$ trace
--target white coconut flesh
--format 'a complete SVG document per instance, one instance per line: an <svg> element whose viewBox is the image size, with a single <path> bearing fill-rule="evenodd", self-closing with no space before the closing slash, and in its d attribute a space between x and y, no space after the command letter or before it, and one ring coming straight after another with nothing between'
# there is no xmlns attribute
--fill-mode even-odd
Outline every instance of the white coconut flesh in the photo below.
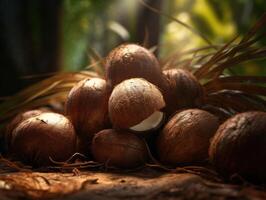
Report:
<svg viewBox="0 0 266 200"><path fill-rule="evenodd" d="M147 118L140 122L140 123L129 128L130 130L140 132L147 131L149 130L158 128L161 124L164 118L164 113L159 111L155 111L154 113Z"/></svg>

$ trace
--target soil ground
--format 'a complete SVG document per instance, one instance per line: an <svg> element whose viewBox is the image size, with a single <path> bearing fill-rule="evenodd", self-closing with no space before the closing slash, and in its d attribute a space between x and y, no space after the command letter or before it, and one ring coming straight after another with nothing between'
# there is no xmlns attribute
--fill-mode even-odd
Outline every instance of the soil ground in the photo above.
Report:
<svg viewBox="0 0 266 200"><path fill-rule="evenodd" d="M175 199L181 200L190 199L217 199L221 200L226 199L266 199L266 190L261 188L250 185L241 185L225 184L222 182L210 179L203 176L190 173L166 173L156 169L145 168L135 172L119 173L115 172L75 171L71 173L53 172L26 172L0 173L0 200L37 199L55 199L78 200L94 199L98 200L106 199L110 200L117 199Z"/></svg>

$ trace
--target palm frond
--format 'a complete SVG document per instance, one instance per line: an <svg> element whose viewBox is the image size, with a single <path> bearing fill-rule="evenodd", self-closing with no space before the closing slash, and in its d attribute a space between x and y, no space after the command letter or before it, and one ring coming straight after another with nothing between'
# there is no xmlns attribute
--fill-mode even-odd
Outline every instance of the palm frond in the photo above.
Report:
<svg viewBox="0 0 266 200"><path fill-rule="evenodd" d="M237 45L231 45L239 38L238 36L234 38L217 51L212 57L197 70L194 72L195 76L199 79L209 78L209 79L218 77L222 74L224 70L232 67L237 65L237 64L241 63L255 59L266 58L266 47L259 48L254 46L260 39L266 35L265 27L266 23L266 12L258 21L242 39Z"/></svg>
<svg viewBox="0 0 266 200"><path fill-rule="evenodd" d="M231 110L235 112L235 113L240 112L242 112L256 110L266 111L266 101L254 95L247 94L243 92L236 91L230 90L223 90L221 91L212 93L206 96L206 103L217 107L223 108L227 110Z"/></svg>
<svg viewBox="0 0 266 200"><path fill-rule="evenodd" d="M208 61L201 66L198 70L194 72L194 75L199 79L204 78L205 75L209 70L212 66L221 61L225 57L224 54L228 51L227 49L238 37L238 36L234 38L218 50Z"/></svg>
<svg viewBox="0 0 266 200"><path fill-rule="evenodd" d="M95 72L100 76L103 77L104 75L104 60L100 54L94 49L93 48L89 48L88 56L90 60L90 67L92 67Z"/></svg>
<svg viewBox="0 0 266 200"><path fill-rule="evenodd" d="M221 82L224 83L238 83L242 82L251 83L266 83L266 77L264 76L240 76L234 75L236 76L219 77L212 80L206 83L205 86L208 87L208 86L220 84Z"/></svg>
<svg viewBox="0 0 266 200"><path fill-rule="evenodd" d="M240 91L251 94L258 95L266 96L266 87L261 86L253 84L235 83L225 83L221 82L218 84L213 85L215 84L205 86L205 90L207 94L213 93L216 92L223 90L235 90Z"/></svg>

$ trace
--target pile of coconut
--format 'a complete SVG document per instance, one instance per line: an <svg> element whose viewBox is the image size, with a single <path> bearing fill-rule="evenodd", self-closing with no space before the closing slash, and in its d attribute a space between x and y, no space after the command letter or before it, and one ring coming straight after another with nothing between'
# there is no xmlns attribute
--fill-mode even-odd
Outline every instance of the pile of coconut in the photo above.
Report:
<svg viewBox="0 0 266 200"><path fill-rule="evenodd" d="M82 80L72 88L65 103L65 110L64 115L44 110L31 110L17 115L7 127L6 136L9 157L35 167L51 166L58 162L64 162L77 152L87 156L87 158L112 167L127 169L139 167L155 159L162 165L170 168L198 163L211 163L220 174L229 177L233 174L237 174L250 180L266 181L266 113L259 111L245 112L228 117L219 115L206 107L206 91L202 85L192 73L184 69L171 69L163 71L156 57L148 50L136 44L126 44L113 49L105 59L105 79L93 78Z"/></svg>

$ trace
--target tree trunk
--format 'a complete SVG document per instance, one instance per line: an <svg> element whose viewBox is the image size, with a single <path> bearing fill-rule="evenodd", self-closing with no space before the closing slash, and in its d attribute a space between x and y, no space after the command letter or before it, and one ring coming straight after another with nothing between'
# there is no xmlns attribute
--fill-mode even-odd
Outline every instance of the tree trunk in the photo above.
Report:
<svg viewBox="0 0 266 200"><path fill-rule="evenodd" d="M62 5L62 0L53 1L55 0L11 0L0 0L0 14L1 12L0 23L1 30L0 37L0 92L0 96L12 95L23 87L38 80L21 80L22 76L53 72L58 71L60 64L60 42L60 34L61 26L60 28Z"/></svg>
<svg viewBox="0 0 266 200"><path fill-rule="evenodd" d="M141 7L139 14L137 23L136 42L141 43L145 45L145 47L149 48L158 45L159 41L160 31L160 15L156 13L155 13L146 7ZM160 10L162 5L162 0L147 0L146 3L150 6L158 10ZM156 50L155 54L159 53Z"/></svg>

